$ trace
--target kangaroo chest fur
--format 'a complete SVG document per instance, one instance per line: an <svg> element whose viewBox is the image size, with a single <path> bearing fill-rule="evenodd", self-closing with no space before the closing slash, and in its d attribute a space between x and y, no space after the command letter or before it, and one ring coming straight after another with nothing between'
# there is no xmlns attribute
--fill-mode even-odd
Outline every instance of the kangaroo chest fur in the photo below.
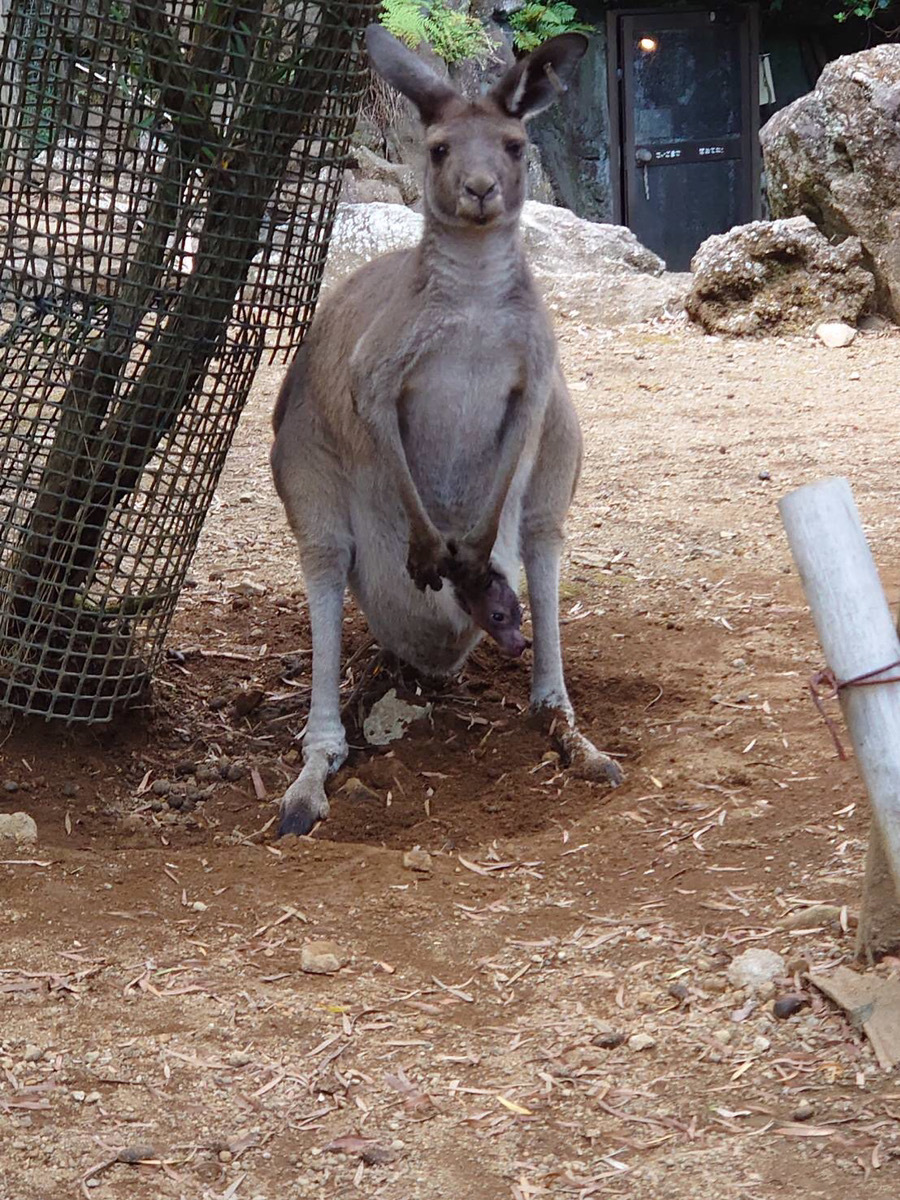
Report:
<svg viewBox="0 0 900 1200"><path fill-rule="evenodd" d="M431 518L442 531L454 536L464 533L478 518L495 465L503 434L511 418L513 409L522 399L525 348L503 320L489 321L485 329L485 313L471 306L443 318L409 376L399 402L400 431L413 476Z"/></svg>

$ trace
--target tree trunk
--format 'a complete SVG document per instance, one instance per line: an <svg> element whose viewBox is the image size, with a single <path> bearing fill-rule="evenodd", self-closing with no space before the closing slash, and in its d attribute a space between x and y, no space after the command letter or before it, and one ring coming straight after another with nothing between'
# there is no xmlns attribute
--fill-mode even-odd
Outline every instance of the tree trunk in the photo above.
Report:
<svg viewBox="0 0 900 1200"><path fill-rule="evenodd" d="M856 957L870 965L887 954L896 954L900 949L900 902L877 822L872 820L870 830L861 910L856 942Z"/></svg>
<svg viewBox="0 0 900 1200"><path fill-rule="evenodd" d="M192 402L217 350L259 244L259 234L269 198L287 166L293 146L327 95L319 84L335 56L347 50L354 30L325 17L310 45L304 47L299 27L289 57L255 56L243 89L243 102L232 123L233 144L223 144L222 132L207 119L211 97L197 92L195 66L201 60L205 78L233 45L219 30L209 30L188 63L155 4L135 3L135 20L149 40L155 81L176 126L138 252L123 274L103 335L86 349L59 404L61 414L27 529L23 532L11 584L9 635L35 643L54 612L70 607L95 568L104 532L115 509L134 491L147 464L185 407ZM142 362L131 357L135 336L162 283L167 245L181 220L185 190L200 171L206 175L207 202L191 275L170 302L165 320L156 326ZM258 34L264 0L229 4L228 20L237 21L246 37Z"/></svg>

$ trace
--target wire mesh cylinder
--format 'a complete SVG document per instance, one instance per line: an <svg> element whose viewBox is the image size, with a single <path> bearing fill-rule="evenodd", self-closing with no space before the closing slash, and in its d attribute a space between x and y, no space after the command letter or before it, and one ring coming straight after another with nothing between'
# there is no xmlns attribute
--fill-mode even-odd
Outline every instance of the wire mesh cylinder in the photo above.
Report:
<svg viewBox="0 0 900 1200"><path fill-rule="evenodd" d="M375 3L239 0L0 0L0 708L79 721L105 721L144 695L254 372L263 355L279 356L300 340L317 298L351 128L364 85L359 33L372 16Z"/></svg>

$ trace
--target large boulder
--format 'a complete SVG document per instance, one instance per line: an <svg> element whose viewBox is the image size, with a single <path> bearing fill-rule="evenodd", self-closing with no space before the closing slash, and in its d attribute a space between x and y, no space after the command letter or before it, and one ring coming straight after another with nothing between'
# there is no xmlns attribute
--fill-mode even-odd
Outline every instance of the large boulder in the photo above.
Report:
<svg viewBox="0 0 900 1200"><path fill-rule="evenodd" d="M751 336L769 332L809 332L823 321L839 321L854 325L873 303L875 280L864 264L864 254L858 238L850 237L833 246L807 216L754 222L706 239L692 260L693 281L685 305L688 315L709 332Z"/></svg>
<svg viewBox="0 0 900 1200"><path fill-rule="evenodd" d="M761 132L771 214L776 217L806 215L831 239L853 235L858 237L871 262L876 281L879 308L895 320L900 320L900 46L883 45L834 61L825 67L814 90L774 115Z"/></svg>
<svg viewBox="0 0 900 1200"><path fill-rule="evenodd" d="M690 277L666 275L663 261L642 245L628 228L585 221L567 210L529 200L522 214L522 231L528 257L542 291L552 307L602 324L615 325L642 321L681 310ZM415 245L421 238L424 220L420 214L395 204L340 204L332 236L323 287L330 286L378 254Z"/></svg>

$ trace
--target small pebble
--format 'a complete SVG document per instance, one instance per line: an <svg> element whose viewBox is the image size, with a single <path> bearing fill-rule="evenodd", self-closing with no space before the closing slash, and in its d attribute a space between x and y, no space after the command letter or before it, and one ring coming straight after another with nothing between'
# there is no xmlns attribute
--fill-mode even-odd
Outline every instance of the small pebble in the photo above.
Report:
<svg viewBox="0 0 900 1200"><path fill-rule="evenodd" d="M758 474L758 479L761 481L771 481L771 473L767 470L761 470Z"/></svg>
<svg viewBox="0 0 900 1200"><path fill-rule="evenodd" d="M139 1162L156 1160L160 1157L155 1147L145 1144L137 1144L137 1145L126 1147L118 1151L117 1156L117 1162L125 1164L134 1164Z"/></svg>
<svg viewBox="0 0 900 1200"><path fill-rule="evenodd" d="M40 1061L43 1057L44 1052L41 1048L33 1044L27 1044L25 1048L24 1056L24 1061L29 1062L35 1062Z"/></svg>
<svg viewBox="0 0 900 1200"><path fill-rule="evenodd" d="M604 1049L614 1049L622 1045L626 1040L625 1033L610 1031L601 1033L591 1039L592 1044Z"/></svg>
<svg viewBox="0 0 900 1200"><path fill-rule="evenodd" d="M734 958L727 970L727 977L734 987L745 987L757 991L764 983L786 974L786 963L782 956L766 948L751 948Z"/></svg>
<svg viewBox="0 0 900 1200"><path fill-rule="evenodd" d="M27 844L32 844L37 841L38 835L36 823L31 816L23 812L18 812L9 814L0 814L0 839L11 839L18 843Z"/></svg>
<svg viewBox="0 0 900 1200"><path fill-rule="evenodd" d="M4 783L3 788L6 793L11 794L18 792L19 788L19 784L13 780L6 780Z"/></svg>
<svg viewBox="0 0 900 1200"><path fill-rule="evenodd" d="M639 1032L630 1036L627 1041L628 1048L638 1052L648 1050L652 1048L656 1045L656 1039L650 1034L643 1032Z"/></svg>
<svg viewBox="0 0 900 1200"><path fill-rule="evenodd" d="M67 798L74 798L77 794L79 790L78 785L70 781L63 783L61 789L62 795Z"/></svg>
<svg viewBox="0 0 900 1200"><path fill-rule="evenodd" d="M232 704L234 715L240 719L250 714L261 704L265 697L265 693L261 689L251 688L237 693L233 699Z"/></svg>
<svg viewBox="0 0 900 1200"><path fill-rule="evenodd" d="M796 1014L809 1004L809 1000L801 995L794 994L781 997L774 1002L772 1011L774 1016L780 1020L784 1020Z"/></svg>
<svg viewBox="0 0 900 1200"><path fill-rule="evenodd" d="M755 1050L761 1053L767 1052L771 1048L771 1043L769 1039L761 1035L757 1035L754 1039L753 1044Z"/></svg>
<svg viewBox="0 0 900 1200"><path fill-rule="evenodd" d="M733 1030L726 1028L720 1028L722 1029L715 1030L712 1035L715 1041L722 1045L729 1045L733 1038Z"/></svg>
<svg viewBox="0 0 900 1200"><path fill-rule="evenodd" d="M791 1120L798 1122L803 1122L807 1121L813 1117L815 1111L813 1105L807 1102L800 1105L791 1113Z"/></svg>
<svg viewBox="0 0 900 1200"><path fill-rule="evenodd" d="M301 949L301 970L306 973L317 974L335 974L349 961L349 955L345 950L334 942L326 941L314 941L303 945Z"/></svg>
<svg viewBox="0 0 900 1200"><path fill-rule="evenodd" d="M222 1163L230 1163L233 1159L233 1153L226 1149L218 1151L218 1161Z"/></svg>
<svg viewBox="0 0 900 1200"><path fill-rule="evenodd" d="M430 854L417 846L403 854L403 866L408 869L417 872L428 873L432 871L432 859Z"/></svg>
<svg viewBox="0 0 900 1200"><path fill-rule="evenodd" d="M245 597L259 597L265 595L267 590L265 586L246 579L229 586L228 591L236 596Z"/></svg>
<svg viewBox="0 0 900 1200"><path fill-rule="evenodd" d="M159 796L168 796L172 789L172 784L168 779L163 778L153 781L151 790L154 795Z"/></svg>

